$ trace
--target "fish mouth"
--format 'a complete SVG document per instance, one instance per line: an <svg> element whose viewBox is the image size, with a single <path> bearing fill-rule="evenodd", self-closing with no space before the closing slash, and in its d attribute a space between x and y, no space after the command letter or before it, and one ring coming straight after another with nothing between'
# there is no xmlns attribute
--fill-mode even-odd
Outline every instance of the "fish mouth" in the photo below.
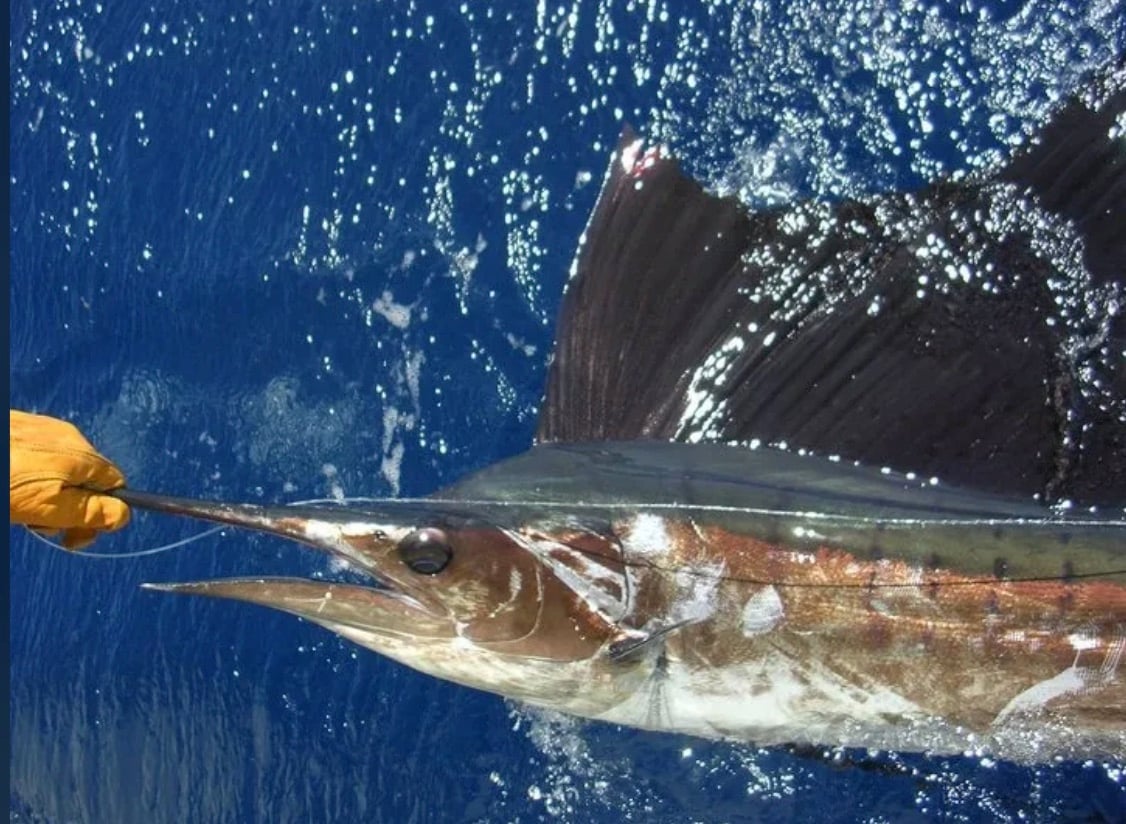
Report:
<svg viewBox="0 0 1126 824"><path fill-rule="evenodd" d="M194 500L123 489L111 493L132 507L245 528L293 540L338 558L372 578L373 586L295 577L243 577L181 582L142 583L142 589L242 601L282 610L345 634L367 634L385 636L448 638L455 634L455 625L441 605L414 596L382 569L379 562L394 547L394 531L410 531L410 526L434 515L424 501L408 500L377 501L359 518L354 510L343 510L330 504L313 506L266 506Z"/></svg>

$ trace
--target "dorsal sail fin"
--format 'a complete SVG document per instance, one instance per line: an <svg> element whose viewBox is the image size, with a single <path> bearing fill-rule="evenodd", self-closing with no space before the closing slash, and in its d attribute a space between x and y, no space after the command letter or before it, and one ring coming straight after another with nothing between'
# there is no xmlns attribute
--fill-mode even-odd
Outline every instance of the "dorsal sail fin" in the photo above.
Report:
<svg viewBox="0 0 1126 824"><path fill-rule="evenodd" d="M1084 101L1075 98L1056 113L1031 145L1017 154L999 173L1000 178L1031 189L1042 207L1067 219L1077 227L1083 239L1085 264L1095 283L1121 280L1126 272L1126 232L1123 218L1126 212L1126 122L1116 124L1116 118L1123 119L1126 108L1126 58L1092 82L1094 94L1107 98L1094 108ZM1117 131L1117 139L1110 137Z"/></svg>
<svg viewBox="0 0 1126 824"><path fill-rule="evenodd" d="M737 290L742 280L741 258L750 239L749 220L738 201L710 196L660 149L642 150L642 142L628 126L621 134L596 205L579 248L566 293L537 436L538 441L571 441L669 437L680 415L688 377L702 352L710 351L729 327L739 303Z"/></svg>
<svg viewBox="0 0 1126 824"><path fill-rule="evenodd" d="M1126 79L1110 71L1095 111L1078 101L1063 107L1032 146L987 180L936 183L918 192L831 204L808 203L751 213L734 200L709 195L660 149L645 150L629 129L623 133L576 259L564 303L537 438L540 442L651 438L682 440L778 442L995 491L1120 504L1126 500L1126 337L1123 331L1126 153L1112 126L1126 116Z"/></svg>

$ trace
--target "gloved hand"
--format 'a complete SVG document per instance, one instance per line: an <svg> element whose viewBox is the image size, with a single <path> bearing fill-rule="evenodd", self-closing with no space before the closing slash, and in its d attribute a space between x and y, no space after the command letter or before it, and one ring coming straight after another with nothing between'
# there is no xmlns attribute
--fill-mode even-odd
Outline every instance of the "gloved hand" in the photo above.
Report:
<svg viewBox="0 0 1126 824"><path fill-rule="evenodd" d="M80 549L92 543L98 532L118 530L128 523L130 513L127 505L115 498L98 494L95 490L107 491L125 486L125 479L117 468L98 453L74 425L62 420L10 410L10 521L48 532L62 530L62 544L69 549Z"/></svg>

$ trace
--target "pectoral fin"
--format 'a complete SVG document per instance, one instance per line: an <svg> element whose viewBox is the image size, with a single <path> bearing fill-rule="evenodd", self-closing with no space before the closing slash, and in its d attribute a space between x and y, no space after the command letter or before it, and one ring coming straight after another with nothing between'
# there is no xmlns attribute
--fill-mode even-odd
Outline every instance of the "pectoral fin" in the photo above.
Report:
<svg viewBox="0 0 1126 824"><path fill-rule="evenodd" d="M690 619L645 630L636 630L624 629L621 633L609 646L608 654L611 659L616 662L624 661L642 654L656 645L674 632L696 622Z"/></svg>

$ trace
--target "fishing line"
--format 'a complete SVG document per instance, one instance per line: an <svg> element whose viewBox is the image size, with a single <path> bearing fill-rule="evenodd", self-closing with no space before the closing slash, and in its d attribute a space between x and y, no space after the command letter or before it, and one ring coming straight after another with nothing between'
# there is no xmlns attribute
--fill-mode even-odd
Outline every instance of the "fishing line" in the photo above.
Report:
<svg viewBox="0 0 1126 824"><path fill-rule="evenodd" d="M810 510L793 510L727 505L634 501L618 504L613 503L571 502L514 499L400 498L346 497L313 499L281 505L286 506L362 503L391 506L402 505L426 507L441 506L464 508L518 509L523 507L550 510L602 511L626 508L660 512L688 513L695 512L786 518L804 518L822 525L870 525L874 527L924 527L937 526L960 527L1028 527L1069 529L1074 528L1092 528L1101 529L1126 527L1126 518L1114 516L1100 518L1078 517L1073 515L1013 516L952 517L938 518L891 516L875 518L868 516Z"/></svg>
<svg viewBox="0 0 1126 824"><path fill-rule="evenodd" d="M876 581L839 583L774 580L746 577L717 575L704 571L682 568L669 568L648 562L628 560L623 556L615 556L563 542L565 546L576 553L627 568L651 570L674 576L685 576L729 582L789 588L855 590L924 588L933 589L943 587L989 585L993 586L1017 583L1070 583L1080 580L1126 575L1126 568L1086 573L1074 573L1069 575L958 579L942 581L928 580L913 582L882 582Z"/></svg>
<svg viewBox="0 0 1126 824"><path fill-rule="evenodd" d="M1070 575L991 578L976 578L941 581L896 582L878 582L833 583L819 582L773 581L733 576L719 577L718 580L788 588L859 590L888 589L911 589L924 588L931 589L987 585L994 586L1022 583L1061 583L1068 584L1085 579L1107 578L1126 575L1126 569L1104 571ZM667 573L680 574L703 578L712 577L706 573L689 570L671 570L653 567ZM633 566L643 566L636 564L629 564Z"/></svg>
<svg viewBox="0 0 1126 824"><path fill-rule="evenodd" d="M1108 578L1126 575L1126 569L1052 575L957 579L953 580L824 582L774 580L735 576L718 576L711 572L681 568L666 568L649 562L628 560L619 541L619 556L565 543L571 550L585 556L625 568L654 570L662 573L756 585L792 588L854 590L938 588L1027 583L1071 583L1087 579ZM965 519L873 518L842 515L835 513L800 512L732 506L698 505L671 503L634 503L630 507L682 512L732 512L765 516L802 517L825 523L864 524L876 527L903 526L917 527L938 524L949 526L986 525L1030 528L1068 528L1081 527L1114 528L1126 525L1125 521L1054 518L983 518ZM528 506L550 509L613 510L615 505L569 502L417 498L385 499L358 496L308 499L281 504L280 508L311 506L341 507L350 504L433 507L438 506L509 508ZM105 558L122 558L158 554L189 544L232 527L225 525L215 527L200 534L156 548L130 553L82 553L88 557ZM38 539L63 551L70 551L33 532Z"/></svg>
<svg viewBox="0 0 1126 824"><path fill-rule="evenodd" d="M100 559L120 559L141 557L160 554L194 543L216 534L235 528L227 524L210 528L198 534L173 542L149 549L130 552L113 552L101 553L87 550L81 551L72 550L48 538L34 529L28 528L27 530L33 538L53 548L72 556ZM373 498L358 498L330 498L312 499L284 504L281 506L294 506L333 504L345 505L349 503L372 503L380 500Z"/></svg>
<svg viewBox="0 0 1126 824"><path fill-rule="evenodd" d="M681 568L671 569L644 562L632 561L581 547L565 544L573 551L592 558L634 569L648 569L664 573L756 585L792 588L856 590L958 587L1023 583L1069 583L1082 580L1126 575L1126 569L1064 575L959 579L942 581L829 583L823 582L776 581L734 576L717 576L706 572ZM788 517L801 516L812 519L850 524L861 523L877 526L925 526L939 524L951 526L1066 527L1114 527L1126 525L1124 521L1053 518L921 519L897 518L876 519L815 512L801 512L716 505L660 504L641 504L643 508L684 512L702 511ZM531 506L548 508L605 509L607 505L578 502L561 503L539 501L418 498L394 499L394 501L423 505L493 506L504 508ZM389 499L368 497L342 497L310 499L288 503L283 506L371 504L387 504Z"/></svg>
<svg viewBox="0 0 1126 824"><path fill-rule="evenodd" d="M69 549L64 546L53 541L34 530L29 528L28 532L37 540L69 555L85 558L110 559L132 558L158 554L172 550L198 541L231 528L227 526L218 526L206 530L201 533L164 545L144 550L124 553L102 553L87 551L78 551Z"/></svg>
<svg viewBox="0 0 1126 824"><path fill-rule="evenodd" d="M34 529L28 527L27 532L35 539L44 544L72 556L95 559L117 559L134 558L161 554L199 541L218 533L235 528L227 524L210 528L198 534L176 541L149 549L127 552L112 552L102 553L86 550L72 550L50 539ZM365 502L370 503L379 499L369 498L355 498L333 499L322 498L283 504L283 506L298 506L320 504L341 504Z"/></svg>
<svg viewBox="0 0 1126 824"><path fill-rule="evenodd" d="M1071 573L1066 575L1026 576L909 581L878 581L874 580L836 583L812 581L775 580L731 575L718 575L712 572L681 567L672 568L646 561L631 560L626 555L620 540L613 535L610 539L618 546L619 554L615 555L560 541L562 545L576 553L605 563L611 567L619 566L625 569L649 570L675 577L683 576L707 580L795 589L870 590L915 589L924 588L931 590L948 587L989 586L1024 583L1072 583L1085 579L1107 578L1126 575L1126 568L1084 573ZM519 534L506 530L506 534L521 543Z"/></svg>
<svg viewBox="0 0 1126 824"><path fill-rule="evenodd" d="M808 510L794 510L727 505L634 501L620 504L577 501L567 502L532 499L423 498L349 497L318 498L275 504L280 507L323 506L339 507L354 504L370 504L377 507L417 506L421 508L444 507L472 509L477 508L512 510L523 508L537 508L547 510L605 511L625 508L661 512L686 513L696 512L786 518L804 518L826 526L839 525L869 525L873 527L926 527L930 526L1015 528L1020 527L1052 528L1126 528L1126 517L1108 516L1092 518L1073 515L1013 516L952 517L936 518L892 516L874 518L869 516Z"/></svg>

